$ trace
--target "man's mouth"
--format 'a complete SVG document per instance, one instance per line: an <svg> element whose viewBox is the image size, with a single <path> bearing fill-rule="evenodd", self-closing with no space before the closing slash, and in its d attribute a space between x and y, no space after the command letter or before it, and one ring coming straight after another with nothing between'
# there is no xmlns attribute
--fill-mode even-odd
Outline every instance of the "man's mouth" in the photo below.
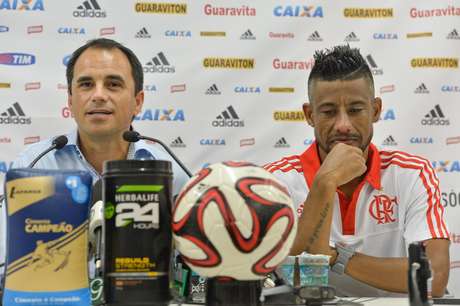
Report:
<svg viewBox="0 0 460 306"><path fill-rule="evenodd" d="M85 113L88 115L111 115L113 112L109 110L106 110L103 109L99 110L92 110Z"/></svg>
<svg viewBox="0 0 460 306"><path fill-rule="evenodd" d="M357 137L335 137L330 140L331 145L332 144L341 142L340 143L352 144L353 143L359 142L359 138Z"/></svg>

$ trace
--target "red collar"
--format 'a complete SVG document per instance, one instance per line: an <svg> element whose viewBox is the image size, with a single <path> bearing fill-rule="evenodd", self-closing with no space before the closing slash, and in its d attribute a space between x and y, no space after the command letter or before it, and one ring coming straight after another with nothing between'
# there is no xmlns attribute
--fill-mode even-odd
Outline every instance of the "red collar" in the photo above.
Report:
<svg viewBox="0 0 460 306"><path fill-rule="evenodd" d="M305 178L310 189L314 178L320 167L320 160L318 152L317 144L315 140L310 146L300 157L301 162L304 172ZM369 150L367 164L368 169L365 176L364 181L368 182L374 189L381 189L380 173L380 169L381 163L380 155L377 148L371 143L369 146Z"/></svg>

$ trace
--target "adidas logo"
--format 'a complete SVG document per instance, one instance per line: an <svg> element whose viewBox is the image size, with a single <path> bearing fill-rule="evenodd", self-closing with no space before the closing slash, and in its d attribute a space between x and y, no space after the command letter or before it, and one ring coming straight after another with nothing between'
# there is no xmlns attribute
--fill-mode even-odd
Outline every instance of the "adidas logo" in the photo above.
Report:
<svg viewBox="0 0 460 306"><path fill-rule="evenodd" d="M421 120L421 124L424 125L450 125L450 123L449 119L445 119L445 116L442 111L439 104L437 104L430 112L425 115L424 119Z"/></svg>
<svg viewBox="0 0 460 306"><path fill-rule="evenodd" d="M256 38L253 34L249 28L247 31L243 33L240 37L241 40L255 40Z"/></svg>
<svg viewBox="0 0 460 306"><path fill-rule="evenodd" d="M151 61L147 62L146 66L143 67L144 73L174 73L175 71L175 67L170 65L169 61L166 58L163 52L159 52L155 57L153 57Z"/></svg>
<svg viewBox="0 0 460 306"><path fill-rule="evenodd" d="M277 148L287 148L291 146L289 145L284 137L282 137L275 143L274 147Z"/></svg>
<svg viewBox="0 0 460 306"><path fill-rule="evenodd" d="M151 38L151 35L150 35L145 27L144 27L140 30L139 30L135 36L135 38Z"/></svg>
<svg viewBox="0 0 460 306"><path fill-rule="evenodd" d="M105 18L106 16L106 11L103 11L99 5L96 0L88 0L86 1L85 1L80 5L77 8L73 13L74 18L75 17L81 17L100 18Z"/></svg>
<svg viewBox="0 0 460 306"><path fill-rule="evenodd" d="M354 32L352 32L346 36L344 40L346 42L355 42L360 41L360 40Z"/></svg>
<svg viewBox="0 0 460 306"><path fill-rule="evenodd" d="M385 146L396 146L398 145L394 139L392 135L388 136L383 142L382 145Z"/></svg>
<svg viewBox="0 0 460 306"><path fill-rule="evenodd" d="M178 137L174 140L171 142L170 147L182 148L186 147L185 143L183 141L180 136Z"/></svg>
<svg viewBox="0 0 460 306"><path fill-rule="evenodd" d="M456 29L454 29L447 35L447 39L460 39L460 36Z"/></svg>
<svg viewBox="0 0 460 306"><path fill-rule="evenodd" d="M212 126L215 127L244 127L244 121L240 119L233 107L234 106L228 106L226 110L224 110L221 114L216 117L216 120L212 121Z"/></svg>
<svg viewBox="0 0 460 306"><path fill-rule="evenodd" d="M4 112L0 114L0 124L31 124L31 118L26 116L23 110L18 102L16 102Z"/></svg>
<svg viewBox="0 0 460 306"><path fill-rule="evenodd" d="M208 95L220 95L221 93L217 87L216 84L214 84L208 88L205 94Z"/></svg>
<svg viewBox="0 0 460 306"><path fill-rule="evenodd" d="M323 41L323 40L319 34L318 31L315 31L309 36L308 41Z"/></svg>
<svg viewBox="0 0 460 306"><path fill-rule="evenodd" d="M421 83L414 91L414 93L419 94L428 94L429 92L429 91L425 84L423 83Z"/></svg>
<svg viewBox="0 0 460 306"><path fill-rule="evenodd" d="M381 75L383 74L383 70L378 68L378 67L372 56L370 54L366 56L366 59L370 67L373 74L374 75Z"/></svg>

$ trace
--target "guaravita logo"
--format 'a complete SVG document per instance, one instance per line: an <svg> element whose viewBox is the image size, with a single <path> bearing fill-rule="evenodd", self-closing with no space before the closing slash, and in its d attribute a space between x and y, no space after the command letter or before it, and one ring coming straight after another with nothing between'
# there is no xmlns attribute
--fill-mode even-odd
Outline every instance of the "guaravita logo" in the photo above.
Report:
<svg viewBox="0 0 460 306"><path fill-rule="evenodd" d="M450 125L450 123L449 119L446 119L444 114L441 109L439 104L437 104L433 109L429 111L421 121L422 126L423 125L442 125L442 126L446 125Z"/></svg>
<svg viewBox="0 0 460 306"><path fill-rule="evenodd" d="M421 83L414 91L415 94L429 94L429 91L427 87L424 83Z"/></svg>
<svg viewBox="0 0 460 306"><path fill-rule="evenodd" d="M277 148L289 148L290 146L286 140L285 137L281 137L275 144L274 147Z"/></svg>
<svg viewBox="0 0 460 306"><path fill-rule="evenodd" d="M370 67L373 74L374 75L381 75L383 74L383 70L379 68L375 61L373 57L370 54L366 56L366 59Z"/></svg>
<svg viewBox="0 0 460 306"><path fill-rule="evenodd" d="M360 41L360 40L357 35L353 32L351 32L345 37L344 41L347 42L356 42Z"/></svg>
<svg viewBox="0 0 460 306"><path fill-rule="evenodd" d="M247 31L243 33L240 37L241 40L256 40L256 36L254 36L254 35L250 29L247 30Z"/></svg>
<svg viewBox="0 0 460 306"><path fill-rule="evenodd" d="M310 41L323 41L323 40L318 31L314 31L308 38L307 40Z"/></svg>
<svg viewBox="0 0 460 306"><path fill-rule="evenodd" d="M171 142L170 147L181 148L187 147L186 146L186 145L183 141L181 137L180 136L178 137Z"/></svg>
<svg viewBox="0 0 460 306"><path fill-rule="evenodd" d="M396 146L398 145L393 136L391 135L390 135L383 141L382 145L385 146Z"/></svg>
<svg viewBox="0 0 460 306"><path fill-rule="evenodd" d="M234 109L233 106L230 105L219 115L216 118L216 120L212 121L212 126L215 127L244 127L244 120L241 120Z"/></svg>
<svg viewBox="0 0 460 306"><path fill-rule="evenodd" d="M31 118L26 116L22 108L18 102L16 102L4 112L3 111L0 115L0 124L20 124L22 125L27 124L31 124Z"/></svg>
<svg viewBox="0 0 460 306"><path fill-rule="evenodd" d="M460 36L457 30L458 29L454 29L450 32L449 33L446 38L449 39L453 39L457 40L460 39Z"/></svg>
<svg viewBox="0 0 460 306"><path fill-rule="evenodd" d="M207 89L205 94L208 95L220 95L221 93L218 88L216 84L211 85L208 89Z"/></svg>
<svg viewBox="0 0 460 306"><path fill-rule="evenodd" d="M74 18L75 17L80 17L99 18L104 18L107 16L106 11L102 10L102 9L96 0L87 0L77 7L77 8L73 13Z"/></svg>
<svg viewBox="0 0 460 306"><path fill-rule="evenodd" d="M141 29L136 33L135 38L151 38L151 35L150 35L145 27L144 27Z"/></svg>
<svg viewBox="0 0 460 306"><path fill-rule="evenodd" d="M143 67L144 73L175 73L175 67L170 64L163 52L159 52L156 56L153 57L150 61L145 64L147 65Z"/></svg>

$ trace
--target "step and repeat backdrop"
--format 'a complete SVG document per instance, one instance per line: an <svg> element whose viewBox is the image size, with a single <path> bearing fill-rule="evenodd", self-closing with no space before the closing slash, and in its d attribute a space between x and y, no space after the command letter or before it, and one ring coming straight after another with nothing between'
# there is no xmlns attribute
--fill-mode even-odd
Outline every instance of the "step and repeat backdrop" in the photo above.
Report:
<svg viewBox="0 0 460 306"><path fill-rule="evenodd" d="M301 107L307 100L306 81L313 62L312 56L315 50L343 43L360 49L374 73L377 94L382 98L384 107L380 121L375 126L374 143L381 149L406 151L424 156L431 161L441 181L441 200L446 209L451 232L451 273L449 289L460 296L460 136L460 1L308 1L304 0L278 1L267 0L251 1L175 1L171 2L88 0L0 0L0 158L1 184L4 174L17 154L28 144L75 129L75 125L67 105L66 64L72 51L90 39L101 37L116 39L134 50L143 65L145 77L145 102L143 111L132 124L141 134L163 139L193 172L207 163L225 160L246 160L264 164L286 155L302 153L313 140L313 131L305 123Z"/></svg>

